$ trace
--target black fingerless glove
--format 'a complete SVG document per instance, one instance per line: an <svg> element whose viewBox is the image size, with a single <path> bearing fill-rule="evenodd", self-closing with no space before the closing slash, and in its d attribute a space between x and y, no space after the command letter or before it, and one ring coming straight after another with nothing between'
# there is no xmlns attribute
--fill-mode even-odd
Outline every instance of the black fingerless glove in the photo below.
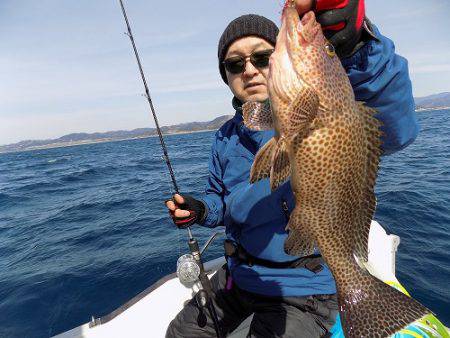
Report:
<svg viewBox="0 0 450 338"><path fill-rule="evenodd" d="M365 7L364 0L315 0L313 6L317 20L321 24L325 37L334 45L337 55L341 58L352 55L362 44L361 39L365 17Z"/></svg>
<svg viewBox="0 0 450 338"><path fill-rule="evenodd" d="M188 227L195 223L202 224L206 218L207 212L205 205L202 201L196 199L189 195L181 195L184 200L184 204L177 204L173 198L173 201L178 208L182 210L186 210L190 212L190 215L186 217L176 217L172 211L169 211L175 225L179 228L183 229Z"/></svg>

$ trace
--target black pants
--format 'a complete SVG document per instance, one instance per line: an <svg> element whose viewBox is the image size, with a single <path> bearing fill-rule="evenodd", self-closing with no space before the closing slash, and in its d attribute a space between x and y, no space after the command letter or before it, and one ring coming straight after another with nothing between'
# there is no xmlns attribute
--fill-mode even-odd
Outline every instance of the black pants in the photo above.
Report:
<svg viewBox="0 0 450 338"><path fill-rule="evenodd" d="M226 279L226 265L214 275L211 281L214 294L213 301L219 320L222 333L225 336L237 328L249 315L254 314L247 337L287 337L306 338L323 337L327 335L328 331L334 323L338 310L336 295L322 295L302 297L269 297L253 294L240 289L234 284L230 291L225 289ZM213 322L208 311L200 311L195 299L191 299L170 324L166 333L166 338L193 338L216 337Z"/></svg>

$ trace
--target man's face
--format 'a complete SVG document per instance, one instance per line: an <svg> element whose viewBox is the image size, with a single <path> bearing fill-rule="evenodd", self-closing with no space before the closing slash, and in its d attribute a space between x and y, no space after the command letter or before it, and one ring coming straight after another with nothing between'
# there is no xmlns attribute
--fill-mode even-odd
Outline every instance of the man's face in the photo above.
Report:
<svg viewBox="0 0 450 338"><path fill-rule="evenodd" d="M246 58L245 66L245 70L238 74L234 74L226 70L227 79L230 88L235 97L239 99L242 103L249 101L256 101L260 102L266 100L268 97L267 84L267 79L269 71L269 67L259 68L255 67L250 61L249 56L253 53L275 48L264 39L252 36L248 36L237 40L232 43L228 49L225 59L238 56Z"/></svg>

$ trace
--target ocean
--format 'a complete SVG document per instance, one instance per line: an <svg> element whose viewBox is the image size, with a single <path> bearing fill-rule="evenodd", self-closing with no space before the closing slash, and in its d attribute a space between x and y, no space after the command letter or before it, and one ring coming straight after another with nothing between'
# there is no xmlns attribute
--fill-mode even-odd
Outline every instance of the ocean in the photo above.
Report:
<svg viewBox="0 0 450 338"><path fill-rule="evenodd" d="M171 194L171 185L157 137L142 139L4 154L0 154L0 337L49 337L89 321L92 316L98 317L109 313L165 275L174 272L178 256L188 251L186 230L177 230L169 218L163 203ZM417 140L403 151L383 158L376 189L378 200L376 218L388 231L402 237L397 256L397 277L414 297L435 312L446 325L450 327L450 110L419 113L421 132ZM204 187L207 176L207 163L214 132L165 136L176 176L182 192L199 196ZM195 226L192 231L202 244L213 231ZM215 243L207 253L205 261L222 254L221 243Z"/></svg>

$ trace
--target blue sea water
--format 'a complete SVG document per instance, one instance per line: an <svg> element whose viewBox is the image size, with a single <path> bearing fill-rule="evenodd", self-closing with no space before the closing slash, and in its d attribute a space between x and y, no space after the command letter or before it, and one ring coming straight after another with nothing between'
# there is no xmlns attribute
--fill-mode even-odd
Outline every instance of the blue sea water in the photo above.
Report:
<svg viewBox="0 0 450 338"><path fill-rule="evenodd" d="M48 337L89 321L92 315L97 317L109 313L165 275L175 270L177 257L187 251L186 232L175 228L169 219L162 202L170 196L170 182L157 138L144 139L6 154L0 155L0 337ZM417 140L402 152L383 158L377 186L378 205L376 217L387 230L400 236L401 242L397 257L397 276L413 296L436 313L446 325L450 325L450 110L419 113L422 130ZM166 136L166 140L179 184L183 192L197 194L203 190L207 174L207 163L213 132ZM212 230L194 227L194 233L202 243ZM220 244L215 244L205 258L210 259L221 254Z"/></svg>

